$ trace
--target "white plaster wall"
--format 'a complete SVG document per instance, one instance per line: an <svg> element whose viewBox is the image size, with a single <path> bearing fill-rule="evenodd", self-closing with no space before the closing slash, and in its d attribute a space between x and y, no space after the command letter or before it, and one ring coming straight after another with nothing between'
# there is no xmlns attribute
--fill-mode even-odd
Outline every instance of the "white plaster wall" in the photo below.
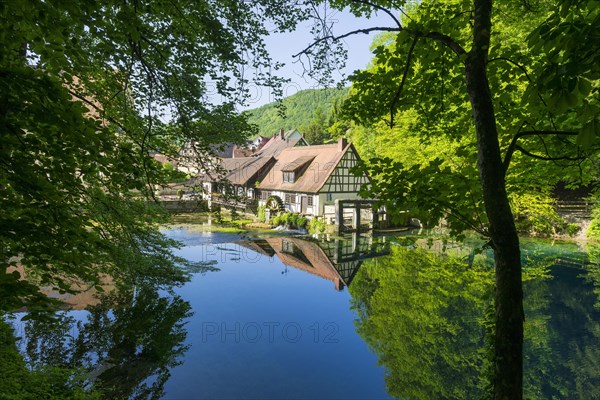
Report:
<svg viewBox="0 0 600 400"><path fill-rule="evenodd" d="M270 191L270 196L277 196L281 198L287 211L301 213L301 208L300 197L305 193L300 193L277 191ZM319 211L318 204L318 196L311 194L305 194L313 197L313 206L307 206L307 214L315 215L315 213ZM291 204L285 204L285 193L295 194L297 203ZM265 205L266 200L259 200L259 205Z"/></svg>

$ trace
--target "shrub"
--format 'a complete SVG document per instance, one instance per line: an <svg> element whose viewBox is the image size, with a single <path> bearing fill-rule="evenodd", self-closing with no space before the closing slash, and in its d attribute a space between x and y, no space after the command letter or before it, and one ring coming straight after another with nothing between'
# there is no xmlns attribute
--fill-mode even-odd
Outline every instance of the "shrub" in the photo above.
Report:
<svg viewBox="0 0 600 400"><path fill-rule="evenodd" d="M297 220L297 224L298 228L305 228L307 224L308 221L306 217L303 216L299 216Z"/></svg>
<svg viewBox="0 0 600 400"><path fill-rule="evenodd" d="M281 225L285 225L294 228L306 228L308 220L305 216L301 216L297 213L287 212L274 217L271 221L273 225L277 226Z"/></svg>
<svg viewBox="0 0 600 400"><path fill-rule="evenodd" d="M278 225L288 225L289 221L288 223L289 217L289 213L284 213L280 215L280 224Z"/></svg>
<svg viewBox="0 0 600 400"><path fill-rule="evenodd" d="M586 234L588 238L593 239L599 240L600 238L600 221L598 220L592 220L592 221L589 226L587 231Z"/></svg>
<svg viewBox="0 0 600 400"><path fill-rule="evenodd" d="M312 218L308 224L308 229L310 233L323 233L325 230L325 224L317 218L315 217L313 218Z"/></svg>
<svg viewBox="0 0 600 400"><path fill-rule="evenodd" d="M580 226L576 224L572 223L570 223L566 225L565 230L566 234L570 236L576 236L580 229Z"/></svg>
<svg viewBox="0 0 600 400"><path fill-rule="evenodd" d="M292 213L288 214L288 225L290 225L292 227L297 227L298 225L298 219L299 215L296 213Z"/></svg>
<svg viewBox="0 0 600 400"><path fill-rule="evenodd" d="M260 222L265 222L266 217L265 210L266 210L265 206L259 206L257 210L257 217Z"/></svg>
<svg viewBox="0 0 600 400"><path fill-rule="evenodd" d="M213 206L211 210L211 214L212 214L217 224L222 224L223 222L223 218L221 212L221 207L217 205L218 206Z"/></svg>
<svg viewBox="0 0 600 400"><path fill-rule="evenodd" d="M592 213L592 220L586 232L586 236L591 239L600 240L600 208L594 208L593 212Z"/></svg>
<svg viewBox="0 0 600 400"><path fill-rule="evenodd" d="M280 215L278 215L271 219L272 223L274 226L278 226L282 224L282 216Z"/></svg>
<svg viewBox="0 0 600 400"><path fill-rule="evenodd" d="M550 197L542 194L534 194L529 193L511 196L511 206L514 214L516 227L521 232L535 235L548 236L553 234L561 230L565 227L565 222L557 213L552 202Z"/></svg>

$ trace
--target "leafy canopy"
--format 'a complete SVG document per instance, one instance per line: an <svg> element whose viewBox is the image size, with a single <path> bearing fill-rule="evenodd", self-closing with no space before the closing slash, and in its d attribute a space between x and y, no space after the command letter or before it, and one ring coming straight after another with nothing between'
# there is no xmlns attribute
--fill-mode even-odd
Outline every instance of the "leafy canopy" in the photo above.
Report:
<svg viewBox="0 0 600 400"><path fill-rule="evenodd" d="M31 283L57 286L62 290L70 290L65 278L73 276L94 284L100 271L116 278L143 279L159 282L183 280L183 273L174 267L180 261L169 252L174 243L158 233L156 224L166 219L152 201L153 185L160 184L165 175L149 156L153 152L173 153L185 141L193 141L206 151L211 143L240 140L253 130L234 108L247 99L246 86L251 79L278 89L282 81L273 74L278 66L267 53L262 38L271 31L289 31L304 14L295 5L283 0L227 1L223 0L169 1L29 1L11 0L0 3L3 28L0 37L0 232L0 272L9 267L23 266ZM21 273L0 274L0 309L11 309L35 297L36 287L19 280Z"/></svg>
<svg viewBox="0 0 600 400"><path fill-rule="evenodd" d="M365 169L374 179L375 183L370 193L394 205L411 207L424 220L434 223L445 215L456 233L470 227L486 235L487 218L484 212L477 163L477 146L471 108L464 81L465 71L464 60L446 45L427 36L434 32L451 37L469 52L472 14L472 3L467 1L431 1L408 6L400 20L403 28L397 33L383 33L373 43L374 58L370 67L351 76L353 85L344 107L346 118L356 121L351 137L365 158L373 158ZM514 201L533 192L545 202L558 180L573 186L586 185L597 181L598 171L597 162L600 76L598 72L598 1L591 0L580 3L563 2L559 5L549 2L522 3L514 2L496 4L493 16L493 31L487 70L506 173L507 188ZM349 1L358 12L366 12L365 3ZM400 2L373 2L386 7L401 6Z"/></svg>

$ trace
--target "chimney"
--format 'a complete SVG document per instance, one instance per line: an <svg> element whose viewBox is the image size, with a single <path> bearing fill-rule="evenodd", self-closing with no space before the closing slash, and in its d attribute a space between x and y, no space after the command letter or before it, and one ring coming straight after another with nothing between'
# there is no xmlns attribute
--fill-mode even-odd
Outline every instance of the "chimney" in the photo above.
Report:
<svg viewBox="0 0 600 400"><path fill-rule="evenodd" d="M348 144L348 142L346 138L340 137L338 140L338 152L342 152L346 147Z"/></svg>
<svg viewBox="0 0 600 400"><path fill-rule="evenodd" d="M284 139L284 130L282 127L280 130L280 138L283 139Z"/></svg>

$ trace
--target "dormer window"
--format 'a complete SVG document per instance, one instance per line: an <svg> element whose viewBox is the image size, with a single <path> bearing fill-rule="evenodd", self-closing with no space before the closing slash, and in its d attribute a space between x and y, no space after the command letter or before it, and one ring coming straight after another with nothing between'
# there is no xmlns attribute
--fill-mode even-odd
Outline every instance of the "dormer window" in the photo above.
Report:
<svg viewBox="0 0 600 400"><path fill-rule="evenodd" d="M283 174L283 182L286 183L294 183L295 179L295 172L291 171L284 171Z"/></svg>
<svg viewBox="0 0 600 400"><path fill-rule="evenodd" d="M283 183L295 183L296 180L301 178L303 173L315 157L314 154L310 156L302 156L295 159L295 160L284 165L282 169L283 177Z"/></svg>

